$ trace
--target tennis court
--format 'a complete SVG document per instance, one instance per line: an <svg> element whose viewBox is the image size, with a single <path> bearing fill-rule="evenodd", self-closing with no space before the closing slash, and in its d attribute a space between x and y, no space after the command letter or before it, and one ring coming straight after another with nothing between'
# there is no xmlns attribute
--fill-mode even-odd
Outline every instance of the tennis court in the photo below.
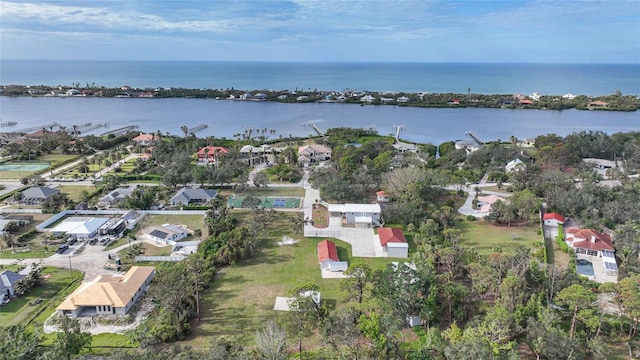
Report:
<svg viewBox="0 0 640 360"><path fill-rule="evenodd" d="M260 206L264 208L285 209L292 209L299 208L301 200L297 197L254 197L260 202ZM245 197L237 197L234 195L229 197L228 206L234 208L246 208L251 207L251 204L247 204L245 201Z"/></svg>
<svg viewBox="0 0 640 360"><path fill-rule="evenodd" d="M47 163L5 163L0 165L0 172L11 171L16 171L33 172L41 170L46 168L50 165Z"/></svg>

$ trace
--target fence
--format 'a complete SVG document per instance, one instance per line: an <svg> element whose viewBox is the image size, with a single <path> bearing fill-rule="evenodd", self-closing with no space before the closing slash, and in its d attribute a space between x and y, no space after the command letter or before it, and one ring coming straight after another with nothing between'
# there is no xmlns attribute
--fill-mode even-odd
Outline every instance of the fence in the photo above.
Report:
<svg viewBox="0 0 640 360"><path fill-rule="evenodd" d="M135 259L136 262L178 262L184 259L186 257L182 256L136 256Z"/></svg>

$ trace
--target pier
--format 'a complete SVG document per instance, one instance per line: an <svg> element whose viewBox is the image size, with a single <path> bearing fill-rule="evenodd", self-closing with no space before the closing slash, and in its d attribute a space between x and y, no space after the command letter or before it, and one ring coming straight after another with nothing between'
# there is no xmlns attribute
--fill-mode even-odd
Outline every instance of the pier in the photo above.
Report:
<svg viewBox="0 0 640 360"><path fill-rule="evenodd" d="M53 123L49 123L22 129L14 131L16 133L26 133L34 131L41 130L46 128L50 128L52 131L52 128L56 126L60 126L60 124L56 122L51 122Z"/></svg>
<svg viewBox="0 0 640 360"><path fill-rule="evenodd" d="M9 127L17 125L17 122L15 121L2 122L0 119L0 127Z"/></svg>
<svg viewBox="0 0 640 360"><path fill-rule="evenodd" d="M208 127L208 125L206 124L200 124L192 128L189 128L188 131L190 133L194 133L198 131L202 130Z"/></svg>
<svg viewBox="0 0 640 360"><path fill-rule="evenodd" d="M139 125L130 125L128 126L127 126L116 129L100 134L100 136L105 136L113 134L114 135L120 135L139 128Z"/></svg>
<svg viewBox="0 0 640 360"><path fill-rule="evenodd" d="M319 136L324 136L324 134L313 122L311 125L312 127L316 132Z"/></svg>
<svg viewBox="0 0 640 360"><path fill-rule="evenodd" d="M483 141L471 131L467 131L469 132L466 132L466 135L470 136L479 146L483 146Z"/></svg>
<svg viewBox="0 0 640 360"><path fill-rule="evenodd" d="M93 130L104 127L108 127L108 123L100 124L102 123L94 124L93 124L89 122L87 123L86 123L82 126L74 126L74 130L76 134L79 134L86 133Z"/></svg>

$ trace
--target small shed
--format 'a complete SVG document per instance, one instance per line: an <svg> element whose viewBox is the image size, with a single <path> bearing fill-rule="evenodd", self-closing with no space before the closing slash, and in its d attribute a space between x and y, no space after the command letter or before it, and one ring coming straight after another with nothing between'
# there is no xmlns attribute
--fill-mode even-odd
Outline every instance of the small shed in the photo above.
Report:
<svg viewBox="0 0 640 360"><path fill-rule="evenodd" d="M337 250L335 243L329 240L323 240L317 244L318 261L321 269L326 270L333 272L345 271L348 267L348 263L346 262L339 261Z"/></svg>
<svg viewBox="0 0 640 360"><path fill-rule="evenodd" d="M544 225L548 226L557 227L561 224L564 224L565 220L565 218L561 215L557 213L553 212L548 212L543 215L543 217Z"/></svg>
<svg viewBox="0 0 640 360"><path fill-rule="evenodd" d="M401 229L383 227L378 229L378 234L383 251L390 257L407 258L408 256L408 249L409 247L406 239Z"/></svg>

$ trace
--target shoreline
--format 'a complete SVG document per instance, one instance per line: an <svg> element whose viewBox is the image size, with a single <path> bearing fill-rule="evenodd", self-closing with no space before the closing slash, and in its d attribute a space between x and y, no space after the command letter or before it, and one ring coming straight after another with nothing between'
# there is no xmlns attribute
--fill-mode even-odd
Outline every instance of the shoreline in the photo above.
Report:
<svg viewBox="0 0 640 360"><path fill-rule="evenodd" d="M611 95L592 96L568 94L562 95L546 95L534 93L528 95L520 94L483 94L469 93L387 92L361 91L344 90L340 91L260 90L211 89L157 88L137 88L126 85L119 88L95 87L83 87L77 82L74 87L56 86L0 85L0 96L15 97L37 97L82 98L88 97L96 98L158 99L175 98L266 102L293 103L336 103L357 104L361 106L378 105L425 108L468 108L559 110L575 109L580 110L615 111L630 112L640 110L640 95L623 95L619 92Z"/></svg>

